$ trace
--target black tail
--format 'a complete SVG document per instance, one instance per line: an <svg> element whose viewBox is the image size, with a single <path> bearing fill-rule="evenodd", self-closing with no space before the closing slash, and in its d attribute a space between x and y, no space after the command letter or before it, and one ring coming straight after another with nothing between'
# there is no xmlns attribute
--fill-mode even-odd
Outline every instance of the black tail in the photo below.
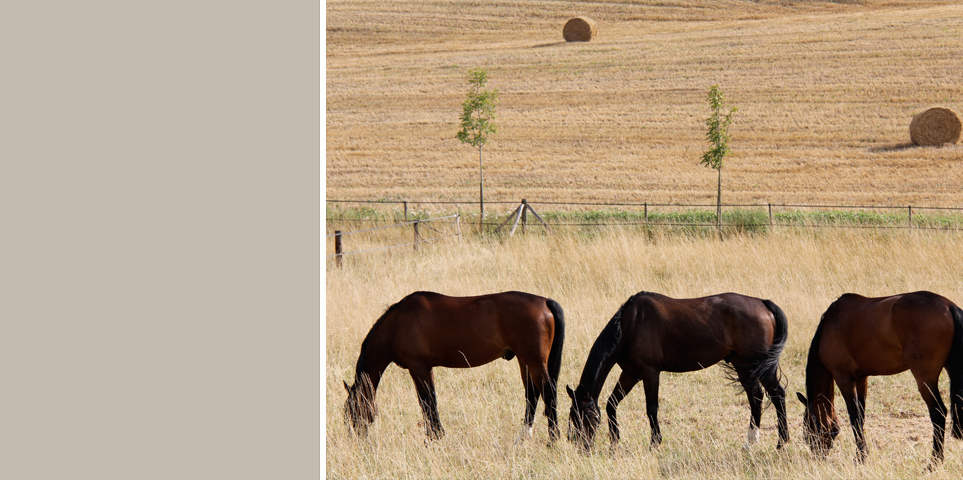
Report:
<svg viewBox="0 0 963 480"><path fill-rule="evenodd" d="M950 406L952 421L952 437L959 439L963 438L963 391L963 311L960 307L951 304L950 308L954 326L954 333L950 350L945 367L950 377Z"/></svg>
<svg viewBox="0 0 963 480"><path fill-rule="evenodd" d="M788 338L788 323L784 312L774 303L769 300L761 300L767 309L773 313L775 319L775 323L773 337L773 342L769 350L763 355L753 362L751 373L752 377L762 382L763 385L770 385L779 383L779 360Z"/></svg>
<svg viewBox="0 0 963 480"><path fill-rule="evenodd" d="M555 300L547 299L547 305L554 317L555 321L554 336L548 360L548 369L551 382L551 388L557 391L557 383L560 372L562 357L562 353L565 335L565 329L564 316L562 308Z"/></svg>

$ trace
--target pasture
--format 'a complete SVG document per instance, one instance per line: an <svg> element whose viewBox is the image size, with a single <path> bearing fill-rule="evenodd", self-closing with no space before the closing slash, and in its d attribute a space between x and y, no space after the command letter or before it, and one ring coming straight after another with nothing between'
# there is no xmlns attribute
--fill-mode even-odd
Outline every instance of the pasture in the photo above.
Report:
<svg viewBox="0 0 963 480"><path fill-rule="evenodd" d="M325 404L327 472L332 478L559 478L706 478L889 478L918 476L930 458L932 428L910 373L870 378L866 428L870 459L861 467L854 466L855 446L846 415L840 412L844 429L827 461L812 459L802 435L802 407L793 392L803 391L806 353L820 315L840 294L851 291L876 296L928 288L960 303L963 288L963 237L953 232L779 231L760 236L736 236L721 240L672 235L647 239L613 228L596 237L519 235L506 242L472 236L439 244L416 253L409 250L347 258L343 268L327 269ZM594 454L585 456L565 440L548 450L546 421L539 408L532 442L513 444L524 414L523 392L516 361L499 360L474 370L435 368L439 410L447 437L426 446L414 385L406 371L392 365L385 373L377 397L380 413L366 442L355 438L343 423L344 381L351 383L361 342L373 323L389 305L416 290L433 290L452 295L472 295L516 289L554 298L566 311L566 341L560 378L561 385L576 385L591 344L617 309L631 295L643 289L677 297L692 297L730 291L771 299L785 311L789 322L789 339L781 361L787 384L791 443L777 453L774 409L769 406L763 412L760 443L742 450L750 415L745 395L727 383L720 366L688 374L663 374L660 405L663 445L651 452L643 392L636 388L619 406L623 448L612 454L605 434L596 439ZM963 442L948 438L946 461L930 478L956 478L963 467ZM560 400L564 433L570 402L563 391ZM602 391L606 399L619 373L616 366ZM943 374L940 384L945 396L947 380Z"/></svg>
<svg viewBox="0 0 963 480"><path fill-rule="evenodd" d="M341 269L326 261L325 462L329 478L899 478L920 476L929 459L931 427L911 374L870 378L866 423L869 457L863 466L854 465L855 447L847 416L840 410L843 430L828 460L813 460L802 436L802 409L793 392L803 391L806 354L819 317L834 299L846 291L875 296L926 289L963 304L963 234L937 231L776 228L761 234L733 234L723 238L603 227L590 233L522 234L507 240L467 234L419 250L403 249L348 257ZM326 196L333 199L477 200L478 153L454 139L469 67L489 69L489 86L500 90L498 130L484 150L487 200L713 203L716 173L698 164L704 149L705 92L717 83L738 111L731 127L733 153L723 170L723 203L754 202L963 206L963 147L919 148L910 146L908 127L912 115L937 104L963 113L962 56L963 6L947 1L784 2L772 1L505 2L340 0L326 3ZM576 384L590 347L604 325L629 296L643 289L681 298L732 291L775 301L789 317L789 340L782 357L791 441L777 453L774 410L766 399L760 443L743 450L750 415L745 395L727 382L720 366L688 374L663 374L660 399L663 446L651 451L643 391L637 388L619 406L622 448L610 452L607 435L600 435L587 457L563 439L550 449L540 402L533 441L514 444L524 413L524 395L516 361L499 360L471 370L434 369L440 414L447 436L427 445L414 386L407 372L393 365L386 371L378 393L379 414L366 441L355 438L342 421L343 381L351 382L360 345L369 328L390 304L419 289L460 296L517 290L553 298L564 307L567 333L559 386L560 419L565 433L570 403L563 386ZM594 19L600 32L591 43L564 43L560 35L564 20L581 15ZM946 462L926 478L958 478L963 469L963 442L947 438ZM603 389L603 403L618 376L617 366Z"/></svg>

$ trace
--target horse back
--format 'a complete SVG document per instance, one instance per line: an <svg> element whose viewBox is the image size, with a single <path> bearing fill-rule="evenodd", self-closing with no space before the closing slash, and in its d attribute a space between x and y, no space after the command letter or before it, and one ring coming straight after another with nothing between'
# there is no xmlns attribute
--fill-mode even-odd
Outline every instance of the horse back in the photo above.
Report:
<svg viewBox="0 0 963 480"><path fill-rule="evenodd" d="M406 368L406 364L421 364L460 368L476 367L506 356L511 352L517 355L527 355L529 351L544 351L546 358L551 347L554 329L553 317L548 307L546 298L522 292L509 292L467 297L453 297L431 292L417 292L408 296L399 304L390 329L392 348L398 364Z"/></svg>
<svg viewBox="0 0 963 480"><path fill-rule="evenodd" d="M774 316L760 299L732 293L687 299L676 299L657 294L645 293L636 296L623 314L624 337L627 342L623 350L626 355L635 355L635 362L658 366L661 370L684 372L708 367L732 355L750 357L767 351L773 343L775 324Z"/></svg>
<svg viewBox="0 0 963 480"><path fill-rule="evenodd" d="M950 308L953 304L948 299L930 292L922 291L884 297L865 297L855 294L844 294L828 308L820 323L821 334L818 353L824 364L834 372L854 373L860 375L889 375L899 373L908 369L938 371L945 365L951 347L954 334L954 324Z"/></svg>

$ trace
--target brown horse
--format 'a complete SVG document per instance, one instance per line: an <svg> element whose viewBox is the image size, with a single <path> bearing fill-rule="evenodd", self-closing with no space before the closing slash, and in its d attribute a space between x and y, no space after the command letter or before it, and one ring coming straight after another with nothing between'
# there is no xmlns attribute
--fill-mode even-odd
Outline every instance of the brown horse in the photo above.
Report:
<svg viewBox="0 0 963 480"><path fill-rule="evenodd" d="M949 375L953 424L952 435L957 438L963 437L963 401L963 311L948 299L930 292L923 291L887 297L869 298L854 294L844 294L827 309L819 322L810 347L806 370L806 397L797 392L797 396L805 406L804 427L811 451L822 457L830 450L840 427L834 408L834 383L838 385L846 404L858 449L857 460L863 461L868 453L863 431L867 383L867 377L873 375L891 375L910 370L915 378L919 392L927 406L933 426L933 464L942 462L944 434L947 410L938 387L940 373L945 368Z"/></svg>
<svg viewBox="0 0 963 480"><path fill-rule="evenodd" d="M631 297L618 311L593 344L576 390L566 389L572 400L568 439L578 442L585 452L590 448L600 419L598 399L605 380L614 365L618 364L623 370L606 407L611 441L616 445L620 437L616 413L616 407L641 379L645 394L647 414L651 429L651 445L658 445L662 441L657 414L660 371L685 372L700 370L725 360L734 371L748 398L751 412L748 443L757 442L764 388L776 408L779 436L777 448L781 448L789 438L785 407L785 389L779 382L778 363L788 335L787 319L781 309L772 302L732 293L692 299L674 299L655 293L641 292Z"/></svg>
<svg viewBox="0 0 963 480"><path fill-rule="evenodd" d="M376 391L384 370L392 363L408 370L414 382L423 414L426 433L430 439L439 439L445 434L439 418L432 368L438 366L453 368L468 368L480 366L501 358L509 360L517 356L527 400L523 431L527 436L531 436L536 406L540 395L544 397L545 414L548 418L550 443L558 437L556 385L560 369L564 337L563 310L555 300L520 292L509 292L471 297L452 297L430 292L415 292L388 308L376 322L363 341L356 368L354 385L344 384L349 396L345 405L345 416L359 436L364 436L377 413L375 402Z"/></svg>

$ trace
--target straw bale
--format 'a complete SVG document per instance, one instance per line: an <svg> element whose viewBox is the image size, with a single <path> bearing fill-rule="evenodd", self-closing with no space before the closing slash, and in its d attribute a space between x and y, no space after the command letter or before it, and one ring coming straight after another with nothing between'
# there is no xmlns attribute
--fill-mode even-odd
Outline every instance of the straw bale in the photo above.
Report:
<svg viewBox="0 0 963 480"><path fill-rule="evenodd" d="M569 19L565 24L563 28L563 36L566 42L573 42L577 41L584 42L592 40L596 36L597 30L595 22L589 18L580 16Z"/></svg>
<svg viewBox="0 0 963 480"><path fill-rule="evenodd" d="M909 126L911 140L914 144L922 146L938 146L947 143L956 143L960 141L963 130L963 123L958 115L950 109L941 107L934 107L916 115L912 119Z"/></svg>

